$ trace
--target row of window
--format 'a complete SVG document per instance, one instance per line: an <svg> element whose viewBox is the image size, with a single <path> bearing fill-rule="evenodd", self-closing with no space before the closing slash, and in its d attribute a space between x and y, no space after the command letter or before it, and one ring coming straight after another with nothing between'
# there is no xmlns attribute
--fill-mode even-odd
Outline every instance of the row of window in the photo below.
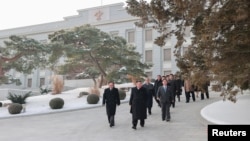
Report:
<svg viewBox="0 0 250 141"><path fill-rule="evenodd" d="M165 49L163 49L163 61L171 61L171 49L169 48ZM145 53L145 62L153 62L153 51L151 50L146 50Z"/></svg>
<svg viewBox="0 0 250 141"><path fill-rule="evenodd" d="M163 72L163 75L167 75L171 74L171 70L167 70ZM146 72L147 77L152 78L153 75L151 71L150 72Z"/></svg>
<svg viewBox="0 0 250 141"><path fill-rule="evenodd" d="M39 87L43 87L41 86L45 85L45 78L40 78L40 79ZM33 79L29 78L28 79L27 87L30 88L32 87L32 80Z"/></svg>
<svg viewBox="0 0 250 141"><path fill-rule="evenodd" d="M145 32L145 42L152 42L153 40L153 30L151 29L146 29ZM130 43L135 43L135 31L133 30L129 31L127 33L127 42Z"/></svg>

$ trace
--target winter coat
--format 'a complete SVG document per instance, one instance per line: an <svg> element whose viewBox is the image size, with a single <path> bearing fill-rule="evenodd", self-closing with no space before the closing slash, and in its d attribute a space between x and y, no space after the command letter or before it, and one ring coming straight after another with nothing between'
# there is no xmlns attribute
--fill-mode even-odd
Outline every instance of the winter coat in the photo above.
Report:
<svg viewBox="0 0 250 141"><path fill-rule="evenodd" d="M147 107L150 108L153 106L153 101L154 89L153 84L149 83L150 84L145 83L144 85L143 83L143 87L146 89L147 97Z"/></svg>
<svg viewBox="0 0 250 141"><path fill-rule="evenodd" d="M132 114L132 118L135 119L146 119L147 117L147 93L145 88L143 87L142 87L139 89L136 88L138 87L135 87L131 89L131 94L130 98L129 105L131 105L131 107L130 111Z"/></svg>
<svg viewBox="0 0 250 141"><path fill-rule="evenodd" d="M116 105L120 105L120 101L118 89L116 88L112 88L112 90L109 89L111 88L107 88L104 90L103 99L103 105L107 104L106 105L106 109L107 115L111 116L114 115L115 115L116 111Z"/></svg>
<svg viewBox="0 0 250 141"><path fill-rule="evenodd" d="M161 78L160 80L156 79L158 80L155 80L154 85L154 94L156 94L158 90L159 87L163 85L162 82Z"/></svg>

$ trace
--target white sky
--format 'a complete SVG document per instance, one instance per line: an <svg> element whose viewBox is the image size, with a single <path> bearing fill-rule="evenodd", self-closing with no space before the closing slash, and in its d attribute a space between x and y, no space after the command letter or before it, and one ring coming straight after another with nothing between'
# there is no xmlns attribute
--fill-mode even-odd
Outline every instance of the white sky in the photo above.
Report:
<svg viewBox="0 0 250 141"><path fill-rule="evenodd" d="M124 2L127 0L1 0L0 5L0 30L13 28L32 25L46 23L63 20L63 16L64 17L75 15L78 15L77 10L93 7L110 4Z"/></svg>

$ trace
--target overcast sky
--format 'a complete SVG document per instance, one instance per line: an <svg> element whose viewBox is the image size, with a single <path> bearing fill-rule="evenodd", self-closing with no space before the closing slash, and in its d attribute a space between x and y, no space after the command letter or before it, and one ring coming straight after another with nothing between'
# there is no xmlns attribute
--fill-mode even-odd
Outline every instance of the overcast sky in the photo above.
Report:
<svg viewBox="0 0 250 141"><path fill-rule="evenodd" d="M64 17L75 15L78 15L77 10L93 7L110 4L124 2L127 0L1 0L0 5L0 30L13 28L18 27L26 26L51 22L63 20L63 16Z"/></svg>

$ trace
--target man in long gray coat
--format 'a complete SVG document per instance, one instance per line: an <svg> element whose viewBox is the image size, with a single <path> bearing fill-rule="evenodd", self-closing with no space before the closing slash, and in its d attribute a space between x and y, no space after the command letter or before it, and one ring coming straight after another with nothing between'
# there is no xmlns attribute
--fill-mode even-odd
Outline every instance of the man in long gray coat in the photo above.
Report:
<svg viewBox="0 0 250 141"><path fill-rule="evenodd" d="M171 102L173 102L173 93L169 85L168 87L167 84L168 83L166 79L165 79L163 80L162 81L163 85L159 87L157 92L157 96L161 103L162 116L162 120L170 121L171 117L170 114L170 110Z"/></svg>
<svg viewBox="0 0 250 141"><path fill-rule="evenodd" d="M103 99L103 103L102 101L103 107L106 103L106 111L108 118L108 119L110 126L111 127L115 125L115 121L114 117L116 112L116 105L120 105L120 101L118 89L114 87L114 82L109 82L109 88L107 88L104 90Z"/></svg>
<svg viewBox="0 0 250 141"><path fill-rule="evenodd" d="M147 93L145 88L143 86L142 88L142 83L141 81L137 81L136 83L136 87L132 88L131 90L131 94L129 104L131 107L130 111L132 114L132 124L133 124L132 128L135 129L136 129L137 124L138 120L140 120L140 124L142 128L143 126L144 128L145 120L147 117Z"/></svg>

